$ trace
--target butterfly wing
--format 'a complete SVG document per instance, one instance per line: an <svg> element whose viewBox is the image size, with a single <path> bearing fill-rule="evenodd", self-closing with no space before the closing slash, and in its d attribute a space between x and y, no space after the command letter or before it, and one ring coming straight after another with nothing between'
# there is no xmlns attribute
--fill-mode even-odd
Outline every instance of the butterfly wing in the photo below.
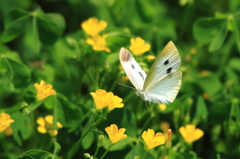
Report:
<svg viewBox="0 0 240 159"><path fill-rule="evenodd" d="M123 48L121 48L119 56L120 61L125 72L130 80L137 90L141 90L143 89L143 85L147 75L146 74L141 68L135 60L132 55L127 49Z"/></svg>
<svg viewBox="0 0 240 159"><path fill-rule="evenodd" d="M168 104L172 102L173 102L177 95L181 85L182 73L183 72L178 71L165 77L158 82L147 90L146 91L146 95L145 99L150 102L152 102L158 104Z"/></svg>
<svg viewBox="0 0 240 159"><path fill-rule="evenodd" d="M146 78L144 85L144 90L148 90L156 84L160 82L162 79L171 74L177 71L181 63L180 57L177 49L171 40L164 48L160 54L155 61L150 70Z"/></svg>

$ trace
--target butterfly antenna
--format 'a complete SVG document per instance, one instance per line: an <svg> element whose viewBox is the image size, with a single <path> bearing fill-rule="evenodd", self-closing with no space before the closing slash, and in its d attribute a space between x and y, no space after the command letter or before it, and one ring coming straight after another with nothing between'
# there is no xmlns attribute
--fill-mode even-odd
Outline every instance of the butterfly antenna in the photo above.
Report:
<svg viewBox="0 0 240 159"><path fill-rule="evenodd" d="M115 81L115 83L116 83L123 86L130 88L135 90L135 88L125 85L121 83Z"/></svg>

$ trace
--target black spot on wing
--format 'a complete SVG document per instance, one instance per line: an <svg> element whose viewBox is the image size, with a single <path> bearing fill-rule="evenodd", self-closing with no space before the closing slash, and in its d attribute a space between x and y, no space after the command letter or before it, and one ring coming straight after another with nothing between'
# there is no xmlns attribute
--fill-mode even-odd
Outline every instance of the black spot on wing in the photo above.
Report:
<svg viewBox="0 0 240 159"><path fill-rule="evenodd" d="M166 72L167 74L171 73L172 68L171 67L167 69Z"/></svg>
<svg viewBox="0 0 240 159"><path fill-rule="evenodd" d="M131 66L134 70L136 68L131 64Z"/></svg>
<svg viewBox="0 0 240 159"><path fill-rule="evenodd" d="M142 72L138 72L139 74L142 78L144 81L144 76L140 73Z"/></svg>
<svg viewBox="0 0 240 159"><path fill-rule="evenodd" d="M166 60L164 63L164 65L167 65L169 62L169 60Z"/></svg>

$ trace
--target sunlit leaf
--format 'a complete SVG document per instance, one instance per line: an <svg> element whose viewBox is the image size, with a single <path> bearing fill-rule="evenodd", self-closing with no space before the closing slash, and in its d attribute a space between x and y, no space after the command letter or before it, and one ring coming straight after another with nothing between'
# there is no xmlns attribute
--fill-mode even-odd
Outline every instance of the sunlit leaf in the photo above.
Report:
<svg viewBox="0 0 240 159"><path fill-rule="evenodd" d="M194 37L198 42L205 43L210 43L209 50L211 52L212 52L220 48L224 41L226 37L227 33L227 19L208 18L202 18L195 23L193 27L193 33Z"/></svg>

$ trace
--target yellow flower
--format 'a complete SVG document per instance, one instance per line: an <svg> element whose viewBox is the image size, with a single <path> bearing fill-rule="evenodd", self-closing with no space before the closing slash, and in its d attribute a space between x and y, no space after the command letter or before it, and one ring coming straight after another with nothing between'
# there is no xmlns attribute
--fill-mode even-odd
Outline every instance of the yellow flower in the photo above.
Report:
<svg viewBox="0 0 240 159"><path fill-rule="evenodd" d="M111 143L116 143L121 140L127 138L127 135L123 133L127 130L124 128L120 128L118 131L118 128L116 124L111 124L110 126L105 128L105 130L107 133L111 141Z"/></svg>
<svg viewBox="0 0 240 159"><path fill-rule="evenodd" d="M158 106L160 110L165 110L166 109L166 105L164 104L159 104Z"/></svg>
<svg viewBox="0 0 240 159"><path fill-rule="evenodd" d="M10 115L5 113L1 113L0 116L0 132L2 132L6 129L11 125L12 122L13 124L14 120L9 118L11 118L11 116Z"/></svg>
<svg viewBox="0 0 240 159"><path fill-rule="evenodd" d="M46 117L44 118L41 117L37 119L37 123L39 124L38 129L37 127L38 132L42 133L46 133L47 132L52 136L56 136L58 133L58 131L54 128L53 123L53 116L51 115L46 115L48 116L44 116ZM57 126L58 128L62 128L62 127L61 123L57 122Z"/></svg>
<svg viewBox="0 0 240 159"><path fill-rule="evenodd" d="M142 134L142 138L143 138L147 147L147 150L151 149L155 147L165 143L165 139L162 133L159 132L155 134L154 130L152 129L148 129L148 130L143 132Z"/></svg>
<svg viewBox="0 0 240 159"><path fill-rule="evenodd" d="M130 49L134 55L139 55L149 50L150 50L150 45L145 43L145 41L139 37L135 38L137 39L133 39L133 38L130 40L131 44Z"/></svg>
<svg viewBox="0 0 240 159"><path fill-rule="evenodd" d="M115 108L120 108L124 106L123 102L122 104L122 99L119 97L115 95L111 92L106 92L105 90L99 89L95 92L97 93L93 92L90 93L93 98L97 109L102 109L106 107L108 107L109 110L113 110Z"/></svg>
<svg viewBox="0 0 240 159"><path fill-rule="evenodd" d="M95 36L99 34L99 32L100 32L106 28L108 24L106 24L108 23L102 20L98 20L97 18L93 17L91 18L90 18L87 20L81 23L81 26L86 33L94 37Z"/></svg>
<svg viewBox="0 0 240 159"><path fill-rule="evenodd" d="M110 52L110 49L106 46L106 42L105 39L107 36L107 34L102 35L104 36L97 35L91 38L89 38L85 41L89 44L92 45L93 49L94 50L99 51L103 51Z"/></svg>
<svg viewBox="0 0 240 159"><path fill-rule="evenodd" d="M184 128L183 126L179 128L179 131L183 138L189 143L191 143L195 141L196 140L197 140L203 136L204 132L201 130L197 128L197 130L195 126L196 125L190 124L188 126L187 124Z"/></svg>
<svg viewBox="0 0 240 159"><path fill-rule="evenodd" d="M57 94L55 93L57 92L53 89L51 88L54 87L50 84L46 85L46 84L43 80L39 83L41 84L35 83L34 86L37 92L37 99L40 100L41 100L49 96Z"/></svg>
<svg viewBox="0 0 240 159"><path fill-rule="evenodd" d="M155 59L155 56L151 55L148 55L147 58L148 61L151 61Z"/></svg>
<svg viewBox="0 0 240 159"><path fill-rule="evenodd" d="M121 102L123 101L122 98L119 97L115 95L112 99L112 101L109 105L108 108L109 110L113 110L115 108L121 108L125 105L122 103Z"/></svg>

